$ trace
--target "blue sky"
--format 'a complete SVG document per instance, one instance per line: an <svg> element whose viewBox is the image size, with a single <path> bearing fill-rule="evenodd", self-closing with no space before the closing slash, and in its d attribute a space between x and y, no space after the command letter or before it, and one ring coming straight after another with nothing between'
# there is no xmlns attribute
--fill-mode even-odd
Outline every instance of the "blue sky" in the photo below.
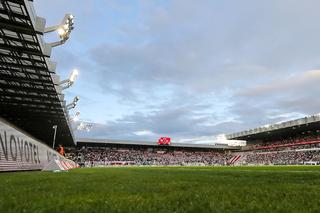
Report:
<svg viewBox="0 0 320 213"><path fill-rule="evenodd" d="M38 16L46 18L48 26L58 23L66 12L75 15L75 28L66 44L53 50L52 60L58 62L57 73L66 78L72 68L77 68L81 71L78 80L74 86L66 92L66 99L71 100L76 94L81 97L77 110L81 111L81 119L94 123L92 131L75 133L81 137L146 140L155 140L160 136L169 136L176 140L190 138L201 138L219 134L235 132L262 125L319 113L320 101L316 98L319 93L320 67L320 31L319 26L320 14L317 9L320 5L320 1L278 0L259 1L177 0L168 1L130 0L78 0L62 1L38 0L34 2Z"/></svg>

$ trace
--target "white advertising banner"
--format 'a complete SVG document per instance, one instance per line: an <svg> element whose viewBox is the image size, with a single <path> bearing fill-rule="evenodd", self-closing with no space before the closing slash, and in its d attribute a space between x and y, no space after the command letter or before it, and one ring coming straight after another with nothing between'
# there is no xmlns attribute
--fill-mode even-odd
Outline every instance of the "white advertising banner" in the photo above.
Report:
<svg viewBox="0 0 320 213"><path fill-rule="evenodd" d="M56 159L63 161L69 161L54 150L45 144L31 137L4 121L5 120L0 119L0 171L7 171L30 170L40 170L44 168L50 162Z"/></svg>

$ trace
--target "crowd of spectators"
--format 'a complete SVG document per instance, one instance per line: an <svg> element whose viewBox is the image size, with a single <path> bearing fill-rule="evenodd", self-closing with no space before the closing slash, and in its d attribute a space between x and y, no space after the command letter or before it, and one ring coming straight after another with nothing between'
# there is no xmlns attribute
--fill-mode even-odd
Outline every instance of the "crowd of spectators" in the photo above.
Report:
<svg viewBox="0 0 320 213"><path fill-rule="evenodd" d="M279 151L285 151L307 149L320 148L320 143L314 143L310 144L301 144L293 146L271 146L267 148L263 149L255 149L256 152L262 152Z"/></svg>
<svg viewBox="0 0 320 213"><path fill-rule="evenodd" d="M252 146L251 149L252 151L244 153L242 160L242 164L263 165L289 165L314 164L320 164L320 139L319 130L312 132L310 131L301 133L299 136L285 138L281 140L275 140L266 142Z"/></svg>
<svg viewBox="0 0 320 213"><path fill-rule="evenodd" d="M250 151L246 151L235 153L229 153L210 150L192 150L184 149L178 150L162 148L133 148L89 147L75 148L67 149L66 156L71 159L83 165L89 166L106 165L231 165L235 164L264 165L289 165L312 164L320 164L320 143L314 143L310 144L302 144L295 146L288 146L272 147L265 149L254 149ZM240 158L233 158L239 154ZM314 139L308 138L309 141Z"/></svg>
<svg viewBox="0 0 320 213"><path fill-rule="evenodd" d="M299 151L291 150L292 151L270 152L256 152L246 153L243 157L243 164L262 165L293 165L314 164L319 164L320 160L320 150Z"/></svg>
<svg viewBox="0 0 320 213"><path fill-rule="evenodd" d="M315 142L315 143L320 141L320 131L318 130L313 132L312 131L302 132L301 135L297 135L293 137L284 138L281 140L272 140L258 144L253 145L252 147L253 149L270 148L270 146L276 147L279 146L290 146L299 145L305 143L311 143Z"/></svg>
<svg viewBox="0 0 320 213"><path fill-rule="evenodd" d="M121 164L128 165L227 165L228 161L231 157L231 155L215 151L197 151L181 150L177 151L171 150L159 150L137 149L121 149L91 148L84 148L79 149L75 149L67 154L68 157L73 160L80 163L84 163L86 165L116 165Z"/></svg>

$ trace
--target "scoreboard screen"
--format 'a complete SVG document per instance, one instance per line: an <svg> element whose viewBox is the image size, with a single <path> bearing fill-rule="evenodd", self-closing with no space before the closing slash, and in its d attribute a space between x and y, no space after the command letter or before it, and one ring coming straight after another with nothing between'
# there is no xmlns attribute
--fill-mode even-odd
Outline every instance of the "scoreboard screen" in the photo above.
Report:
<svg viewBox="0 0 320 213"><path fill-rule="evenodd" d="M158 145L170 145L171 141L171 138L169 137L162 137L158 139Z"/></svg>

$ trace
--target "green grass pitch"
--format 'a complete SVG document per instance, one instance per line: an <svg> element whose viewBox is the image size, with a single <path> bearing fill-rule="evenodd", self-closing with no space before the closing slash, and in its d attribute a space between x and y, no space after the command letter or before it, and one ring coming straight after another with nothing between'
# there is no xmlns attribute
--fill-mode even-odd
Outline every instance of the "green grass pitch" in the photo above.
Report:
<svg viewBox="0 0 320 213"><path fill-rule="evenodd" d="M132 167L110 168L89 168L77 169L67 172L56 173L48 172L30 172L0 173L0 212L120 212L261 212L319 212L320 202L320 167L314 166L304 166L270 167L263 166L261 167Z"/></svg>

